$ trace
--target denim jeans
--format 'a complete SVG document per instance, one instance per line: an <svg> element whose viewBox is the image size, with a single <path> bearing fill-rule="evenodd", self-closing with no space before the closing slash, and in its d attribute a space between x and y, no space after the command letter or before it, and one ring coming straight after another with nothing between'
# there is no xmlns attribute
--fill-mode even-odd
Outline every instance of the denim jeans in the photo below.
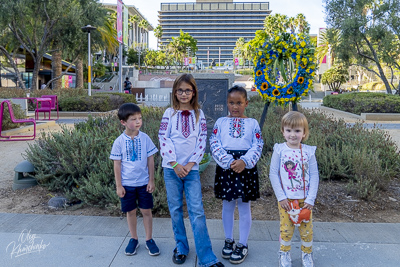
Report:
<svg viewBox="0 0 400 267"><path fill-rule="evenodd" d="M199 172L195 170L190 171L188 175L183 178L179 178L176 174L173 169L164 168L164 178L166 187L168 203L177 250L179 254L187 255L189 252L189 248L183 216L183 192L185 192L186 200L190 222L192 227L199 266L206 267L213 265L219 261L213 252L210 238L208 233L202 200L201 186Z"/></svg>

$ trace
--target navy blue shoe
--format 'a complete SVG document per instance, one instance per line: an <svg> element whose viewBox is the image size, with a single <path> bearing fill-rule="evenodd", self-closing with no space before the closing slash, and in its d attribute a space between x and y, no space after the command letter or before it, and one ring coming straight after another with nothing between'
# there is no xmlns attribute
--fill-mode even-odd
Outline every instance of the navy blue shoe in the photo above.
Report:
<svg viewBox="0 0 400 267"><path fill-rule="evenodd" d="M125 255L131 256L136 254L136 250L139 246L138 240L136 239L131 238L128 245L125 250Z"/></svg>
<svg viewBox="0 0 400 267"><path fill-rule="evenodd" d="M160 254L159 248L157 246L154 240L153 239L149 239L151 240L146 241L146 247L149 251L149 254L152 256L156 256Z"/></svg>

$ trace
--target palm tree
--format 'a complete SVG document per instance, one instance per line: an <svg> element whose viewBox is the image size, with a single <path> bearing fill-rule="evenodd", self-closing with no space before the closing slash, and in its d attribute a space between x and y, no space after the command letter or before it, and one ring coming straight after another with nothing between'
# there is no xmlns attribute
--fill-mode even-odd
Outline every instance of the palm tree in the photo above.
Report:
<svg viewBox="0 0 400 267"><path fill-rule="evenodd" d="M144 19L140 21L138 25L140 29L140 33L143 34L144 32L143 30L148 28L149 24L146 20L145 21ZM142 35L140 41L141 45L144 44L143 39Z"/></svg>
<svg viewBox="0 0 400 267"><path fill-rule="evenodd" d="M334 66L334 60L336 56L336 51L338 46L341 42L341 35L339 29L327 28L325 31L321 32L321 34L319 38L319 44L316 50L316 54L317 60L318 58L321 63L325 56L326 56L330 53L331 58L330 59L330 66Z"/></svg>
<svg viewBox="0 0 400 267"><path fill-rule="evenodd" d="M161 25L158 25L154 30L154 35L157 39L157 48L158 50L158 46L161 38L163 34L163 31Z"/></svg>
<svg viewBox="0 0 400 267"><path fill-rule="evenodd" d="M129 26L132 30L133 28L133 35L132 33L133 39L133 45L135 42L136 39L137 41L137 29L138 23L140 19L138 15L133 15L135 16L130 16L128 20L129 20Z"/></svg>

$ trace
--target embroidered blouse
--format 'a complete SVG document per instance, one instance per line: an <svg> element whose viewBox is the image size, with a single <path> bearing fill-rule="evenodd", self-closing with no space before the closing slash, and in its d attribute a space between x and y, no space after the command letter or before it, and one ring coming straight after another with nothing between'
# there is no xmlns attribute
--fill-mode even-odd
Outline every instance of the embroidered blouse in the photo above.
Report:
<svg viewBox="0 0 400 267"><path fill-rule="evenodd" d="M132 186L136 187L148 184L149 174L147 162L147 158L156 153L158 150L148 135L140 131L139 134L132 139L131 137L123 133L114 141L111 152L110 157L111 160L121 160L121 181L123 186Z"/></svg>
<svg viewBox="0 0 400 267"><path fill-rule="evenodd" d="M231 164L234 160L232 155L227 153L227 150L247 150L246 154L240 157L246 164L246 168L250 169L254 167L260 158L263 147L263 141L260 128L258 123L254 118L249 118L221 117L215 123L212 134L210 138L210 147L214 159L219 166L224 169L229 169Z"/></svg>
<svg viewBox="0 0 400 267"><path fill-rule="evenodd" d="M315 156L316 147L302 144L303 163L301 159L301 150L289 148L285 142L280 144L274 144L273 153L271 160L270 171L269 177L276 196L278 201L286 199L304 199L304 193L305 195L305 202L311 205L314 205L317 193L319 182L319 176L317 162ZM302 166L304 163L304 170L305 178L303 182ZM304 189L304 183L305 185L305 192Z"/></svg>
<svg viewBox="0 0 400 267"><path fill-rule="evenodd" d="M198 166L203 157L206 148L207 130L206 120L203 111L199 109L199 118L196 123L196 116L194 110L176 111L172 108L168 108L164 113L161 122L159 132L160 152L163 159L162 163L162 167L171 168L173 167L168 163L175 161L180 164L185 165L190 162L195 162L195 164L192 168L192 170L198 170Z"/></svg>

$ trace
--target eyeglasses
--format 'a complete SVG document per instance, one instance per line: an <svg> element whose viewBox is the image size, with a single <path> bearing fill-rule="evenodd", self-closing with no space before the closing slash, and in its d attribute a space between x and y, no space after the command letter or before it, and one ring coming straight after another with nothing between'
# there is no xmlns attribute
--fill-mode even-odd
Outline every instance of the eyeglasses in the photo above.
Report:
<svg viewBox="0 0 400 267"><path fill-rule="evenodd" d="M184 93L187 95L189 95L193 93L193 90L187 89L185 90L179 89L176 91L178 95L182 95Z"/></svg>

